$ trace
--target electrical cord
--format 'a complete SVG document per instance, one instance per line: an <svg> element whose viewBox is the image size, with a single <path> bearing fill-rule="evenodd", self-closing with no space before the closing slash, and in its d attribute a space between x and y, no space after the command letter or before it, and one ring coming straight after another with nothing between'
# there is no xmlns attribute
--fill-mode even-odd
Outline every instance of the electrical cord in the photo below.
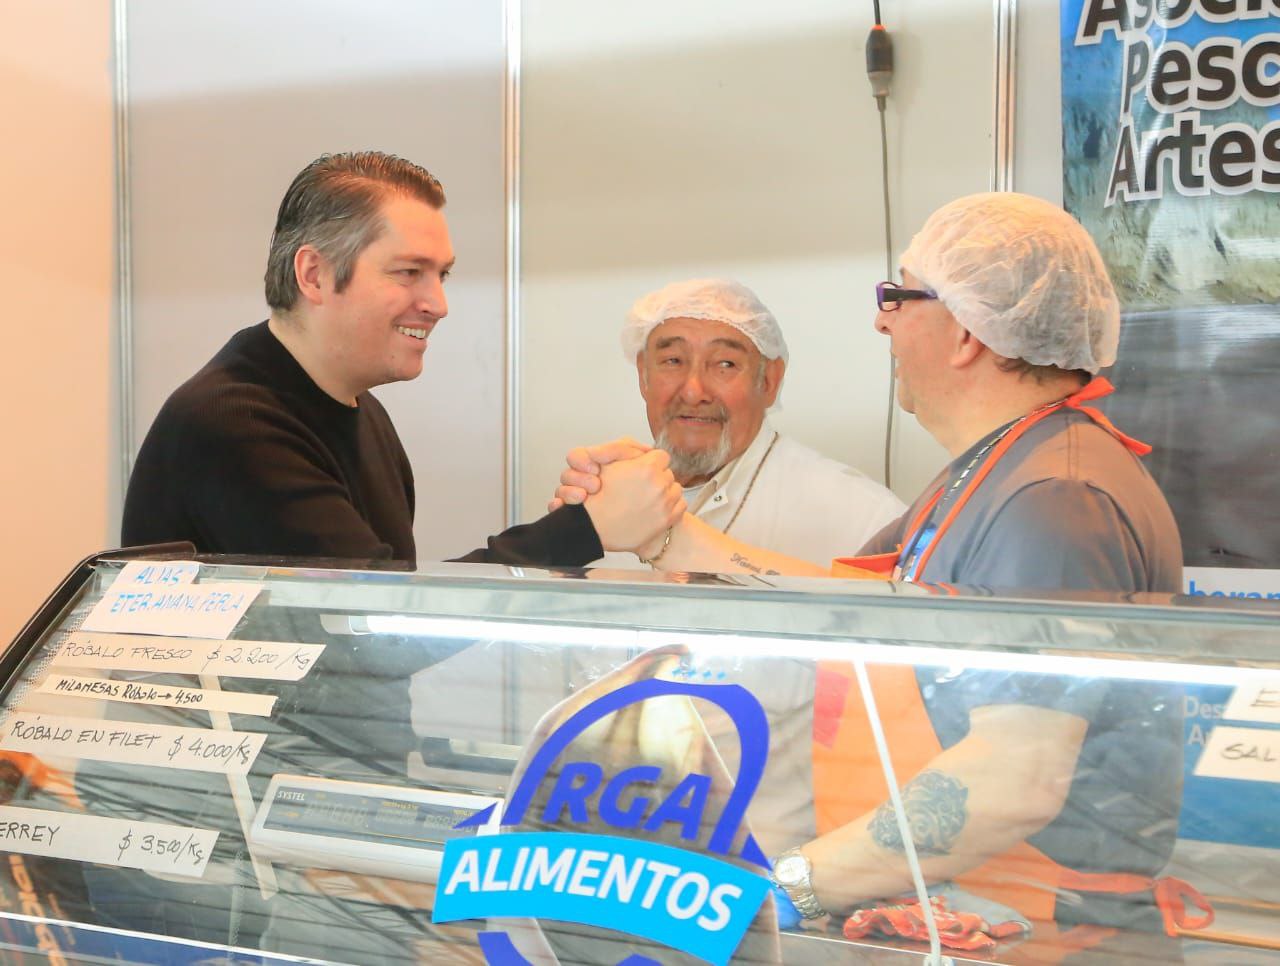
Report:
<svg viewBox="0 0 1280 966"><path fill-rule="evenodd" d="M907 818L864 660L860 656L855 662L855 670L893 807L907 862L927 929L930 950L925 966L953 966L953 959L942 955L940 937ZM875 23L866 42L867 73L878 108L880 124L886 267L886 280L893 278L893 259L886 117L886 103L894 67L892 42L881 21L879 0L874 0ZM891 448L896 406L896 373L890 356L890 375L885 440L884 464L885 486L891 486Z"/></svg>
<svg viewBox="0 0 1280 966"><path fill-rule="evenodd" d="M883 210L885 239L886 279L893 279L893 252L891 234L891 216L886 115L886 104L894 68L893 42L881 21L879 0L873 0L875 21L866 42L866 63L868 76L877 105L879 119L881 146ZM892 445L896 413L896 372L891 355L889 361L889 388L885 431L884 460L884 481L887 488L892 486Z"/></svg>
<svg viewBox="0 0 1280 966"><path fill-rule="evenodd" d="M892 281L893 275L889 189L888 174L888 153L885 108L885 97L876 97L879 113L881 141L886 270L885 278ZM891 488L892 481L891 468L892 443L896 416L896 366L891 353L888 360L889 378L884 454L884 478L886 488Z"/></svg>

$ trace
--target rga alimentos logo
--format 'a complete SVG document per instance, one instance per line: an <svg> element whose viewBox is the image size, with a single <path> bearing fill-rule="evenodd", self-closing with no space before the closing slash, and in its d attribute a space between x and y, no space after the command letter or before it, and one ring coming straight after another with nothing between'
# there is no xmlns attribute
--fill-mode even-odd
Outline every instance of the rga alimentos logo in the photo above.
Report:
<svg viewBox="0 0 1280 966"><path fill-rule="evenodd" d="M712 702L728 713L738 733L741 750L740 771L703 852L694 851L645 838L671 823L684 841L698 838L712 785L711 776L690 772L659 800L645 794L662 776L658 765L636 765L609 775L594 761L569 761L559 771L540 817L546 823L584 825L592 818L625 835L565 831L517 832L450 840L445 848L431 921L439 923L470 919L533 918L586 924L644 937L721 966L730 960L769 891L768 860L749 834L737 855L761 872L715 856L730 856L748 805L761 779L768 750L768 723L760 703L741 685L688 683L651 679L630 683L586 705L557 727L532 758L502 814L501 827L521 825L553 763L585 729L606 716L643 701L666 696L683 696ZM481 933L481 945L491 966L526 962L503 933ZM493 806L459 823L458 828L481 826L490 819ZM653 962L642 957L630 957L628 963Z"/></svg>

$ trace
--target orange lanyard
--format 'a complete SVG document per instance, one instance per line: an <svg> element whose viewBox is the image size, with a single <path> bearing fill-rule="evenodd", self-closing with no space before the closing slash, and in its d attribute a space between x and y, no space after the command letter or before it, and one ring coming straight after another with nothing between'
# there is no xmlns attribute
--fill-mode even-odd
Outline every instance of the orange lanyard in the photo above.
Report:
<svg viewBox="0 0 1280 966"><path fill-rule="evenodd" d="M1045 418L1063 408L1075 409L1083 413L1137 455L1144 456L1151 452L1151 447L1119 431L1102 412L1084 404L1101 398L1115 391L1113 386L1105 377L1095 377L1077 392L1058 402L1028 414L1001 433L985 451L981 451L951 486L943 485L933 494L909 527L904 539L895 578L907 581L918 580L941 540L973 494L999 461L1025 432ZM916 545L921 536L921 529L947 490L962 482L980 458L981 464L965 484L928 543L911 562L909 573L904 567L908 557L915 557Z"/></svg>

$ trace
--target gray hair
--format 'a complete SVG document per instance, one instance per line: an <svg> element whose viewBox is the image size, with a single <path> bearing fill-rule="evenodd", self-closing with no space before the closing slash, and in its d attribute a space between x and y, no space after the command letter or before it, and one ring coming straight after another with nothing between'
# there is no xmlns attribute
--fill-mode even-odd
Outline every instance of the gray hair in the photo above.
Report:
<svg viewBox="0 0 1280 966"><path fill-rule="evenodd" d="M414 198L438 209L445 205L445 194L440 182L425 169L409 161L382 152L368 151L321 156L298 173L281 202L271 240L264 282L267 303L272 309L287 312L293 309L300 294L294 270L294 257L300 248L309 244L322 254L335 268L335 289L340 292L350 283L358 256L385 229L380 207L389 196L398 195Z"/></svg>

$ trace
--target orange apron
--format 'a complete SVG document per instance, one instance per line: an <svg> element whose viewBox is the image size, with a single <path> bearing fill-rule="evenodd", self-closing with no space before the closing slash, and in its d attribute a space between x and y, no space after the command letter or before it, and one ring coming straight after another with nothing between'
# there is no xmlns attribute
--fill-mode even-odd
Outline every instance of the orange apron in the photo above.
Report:
<svg viewBox="0 0 1280 966"><path fill-rule="evenodd" d="M1169 936L1177 935L1179 929L1205 928L1214 918L1210 906L1192 886L1178 879L1156 879L1138 875L1086 873L1065 867L1025 842L955 878L960 887L1011 907L1037 923L1038 935L1052 930L1058 890L1111 894L1153 893ZM816 683L812 750L817 827L820 836L881 806L889 794L850 663L820 662ZM943 750L931 723L911 665L868 665L868 673L896 774L903 784L927 767ZM1081 405L1113 391L1109 381L1097 377L1073 396L1026 417L998 442L948 512L914 570L919 578L930 556L967 501L998 460L1028 428L1064 406L1081 410L1138 455L1149 453L1151 448L1122 434L1098 410ZM846 566L892 575L899 563L901 546L897 552L833 561L832 574L838 577ZM940 486L907 528L904 546L909 546L946 489ZM1090 927L1077 927L1071 947L1080 948L1111 933ZM1189 918L1183 903L1189 898L1205 915Z"/></svg>

